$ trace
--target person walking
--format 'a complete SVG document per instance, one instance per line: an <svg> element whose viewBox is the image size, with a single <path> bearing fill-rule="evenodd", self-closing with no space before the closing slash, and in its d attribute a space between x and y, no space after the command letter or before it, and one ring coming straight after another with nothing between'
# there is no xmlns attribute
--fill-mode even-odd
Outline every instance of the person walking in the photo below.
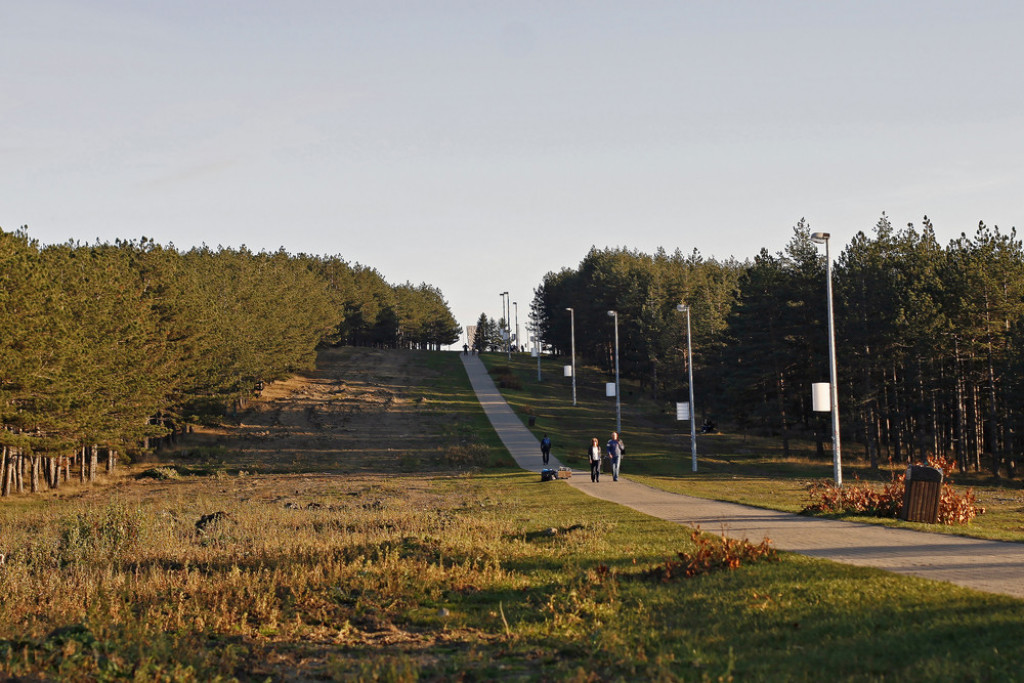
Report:
<svg viewBox="0 0 1024 683"><path fill-rule="evenodd" d="M625 449L624 443L620 438L618 432L612 432L611 437L606 446L608 455L611 461L612 469L613 481L618 481L621 462L624 455Z"/></svg>
<svg viewBox="0 0 1024 683"><path fill-rule="evenodd" d="M592 482L599 482L602 454L598 439L596 437L592 439L592 443L588 451L588 457L590 465Z"/></svg>
<svg viewBox="0 0 1024 683"><path fill-rule="evenodd" d="M540 446L542 454L543 464L548 466L552 442L550 438L545 433L540 443Z"/></svg>

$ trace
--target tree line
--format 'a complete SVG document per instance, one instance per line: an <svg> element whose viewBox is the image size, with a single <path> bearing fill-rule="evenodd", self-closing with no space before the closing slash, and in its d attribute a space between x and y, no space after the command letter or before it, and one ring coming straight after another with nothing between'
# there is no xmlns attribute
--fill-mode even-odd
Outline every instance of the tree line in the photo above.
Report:
<svg viewBox="0 0 1024 683"><path fill-rule="evenodd" d="M187 425L238 406L264 383L312 366L318 345L349 344L435 349L458 340L460 329L439 290L431 285L389 285L377 271L340 258L203 247L182 251L146 239L113 243L41 245L24 231L0 232L0 387L0 494L57 487L75 471L81 479L94 479L100 459L109 470L124 455L153 439L187 429Z"/></svg>
<svg viewBox="0 0 1024 683"><path fill-rule="evenodd" d="M842 439L875 467L882 461L911 462L932 454L953 457L959 468L1013 475L1024 445L1024 250L1014 231L981 225L941 246L929 219L897 229L884 214L871 231L857 233L834 259L833 288ZM614 361L612 309L619 313L620 367L654 397L686 401L686 320L676 307L685 302L692 317L693 370L699 416L730 420L736 427L780 436L787 455L791 436L814 437L823 456L831 438L828 414L811 411L811 384L829 381L825 255L811 239L811 226L801 219L783 252L764 250L745 262L658 251L652 255L626 249L591 249L578 266L547 274L536 290L531 311L546 343L566 354L570 343L570 307L575 310L577 355L582 360L611 370Z"/></svg>

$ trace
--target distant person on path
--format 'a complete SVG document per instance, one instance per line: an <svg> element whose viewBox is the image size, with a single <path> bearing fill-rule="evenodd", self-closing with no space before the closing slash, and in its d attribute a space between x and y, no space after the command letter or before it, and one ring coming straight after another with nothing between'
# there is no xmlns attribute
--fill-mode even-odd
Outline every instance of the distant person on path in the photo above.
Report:
<svg viewBox="0 0 1024 683"><path fill-rule="evenodd" d="M464 356L466 355L470 355L468 353L469 348L468 344L464 344L463 346L463 350Z"/></svg>
<svg viewBox="0 0 1024 683"><path fill-rule="evenodd" d="M550 439L546 433L542 439L540 443L543 461L543 465L548 465L552 443Z"/></svg>
<svg viewBox="0 0 1024 683"><path fill-rule="evenodd" d="M611 438L607 443L607 452L611 461L612 469L613 481L618 481L621 461L625 451L625 447L617 432L612 432Z"/></svg>
<svg viewBox="0 0 1024 683"><path fill-rule="evenodd" d="M590 465L592 482L599 482L602 454L598 439L596 437L592 439L592 444L588 451L588 457Z"/></svg>

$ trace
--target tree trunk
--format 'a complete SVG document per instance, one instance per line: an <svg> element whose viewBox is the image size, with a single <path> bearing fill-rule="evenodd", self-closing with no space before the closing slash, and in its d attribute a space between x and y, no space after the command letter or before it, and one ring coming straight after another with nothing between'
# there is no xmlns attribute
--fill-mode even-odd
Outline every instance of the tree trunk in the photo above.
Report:
<svg viewBox="0 0 1024 683"><path fill-rule="evenodd" d="M97 446L94 445L89 448L89 464L88 479L89 483L93 483L96 478L98 462L97 457Z"/></svg>
<svg viewBox="0 0 1024 683"><path fill-rule="evenodd" d="M878 469L878 448L877 437L878 421L875 412L874 400L868 406L863 422L866 454L868 458L871 469Z"/></svg>
<svg viewBox="0 0 1024 683"><path fill-rule="evenodd" d="M20 494L24 493L24 482L25 454L19 449L15 449L14 453L12 453L12 462L16 463L15 472L16 484L17 492Z"/></svg>
<svg viewBox="0 0 1024 683"><path fill-rule="evenodd" d="M6 497L10 495L11 485L11 467L12 463L7 446L0 449L0 497Z"/></svg>
<svg viewBox="0 0 1024 683"><path fill-rule="evenodd" d="M966 407L962 361L960 353L958 340L954 339L954 361L956 414L955 431L955 451L958 468L960 472L966 472L969 466L967 455L966 440Z"/></svg>
<svg viewBox="0 0 1024 683"><path fill-rule="evenodd" d="M968 388L969 405L968 418L969 418L968 427L971 447L970 451L971 463L973 470L977 473L981 468L981 457L983 446L981 435L982 424L979 401L976 386L972 384Z"/></svg>
<svg viewBox="0 0 1024 683"><path fill-rule="evenodd" d="M899 389L899 376L895 362L892 367L892 407L891 414L895 414L895 420L890 423L890 439L892 447L894 461L903 462L903 434L906 426L904 408L902 400L902 395Z"/></svg>
<svg viewBox="0 0 1024 683"><path fill-rule="evenodd" d="M991 456L991 467L993 475L998 480L1000 476L1001 456L1001 449L998 438L997 427L997 406L994 365L990 346L988 357L988 375L989 405L987 427L989 445Z"/></svg>
<svg viewBox="0 0 1024 683"><path fill-rule="evenodd" d="M786 392L785 391L785 376L781 373L777 373L778 406L784 457L788 458L790 455L790 447L788 425L785 401Z"/></svg>

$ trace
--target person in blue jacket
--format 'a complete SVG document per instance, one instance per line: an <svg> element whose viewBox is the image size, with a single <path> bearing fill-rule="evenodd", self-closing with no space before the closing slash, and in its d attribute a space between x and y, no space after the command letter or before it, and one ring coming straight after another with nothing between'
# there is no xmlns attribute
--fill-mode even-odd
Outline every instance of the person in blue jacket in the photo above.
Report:
<svg viewBox="0 0 1024 683"><path fill-rule="evenodd" d="M610 439L607 443L606 447L608 455L611 461L612 469L613 481L618 481L621 462L625 451L625 447L623 442L617 432L613 432Z"/></svg>
<svg viewBox="0 0 1024 683"><path fill-rule="evenodd" d="M550 439L546 433L542 439L540 443L541 451L542 452L543 464L546 465L549 463L550 452L552 443Z"/></svg>

